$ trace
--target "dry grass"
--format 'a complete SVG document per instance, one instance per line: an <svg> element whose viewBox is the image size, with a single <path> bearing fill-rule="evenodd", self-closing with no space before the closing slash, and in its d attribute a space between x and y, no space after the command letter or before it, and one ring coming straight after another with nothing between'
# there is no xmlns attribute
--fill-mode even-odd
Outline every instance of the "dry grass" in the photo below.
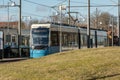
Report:
<svg viewBox="0 0 120 80"><path fill-rule="evenodd" d="M103 80L120 80L120 47L111 47L107 48L89 49L74 50L57 54L54 54L40 58L41 59L31 59L24 61L14 62L10 63L6 63L0 64L0 80Z"/></svg>

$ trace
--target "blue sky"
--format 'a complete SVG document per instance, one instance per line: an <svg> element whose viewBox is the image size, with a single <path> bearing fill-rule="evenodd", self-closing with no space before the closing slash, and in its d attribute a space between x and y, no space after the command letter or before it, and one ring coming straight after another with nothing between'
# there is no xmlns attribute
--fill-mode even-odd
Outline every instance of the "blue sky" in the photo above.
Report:
<svg viewBox="0 0 120 80"><path fill-rule="evenodd" d="M63 2L62 4L67 5L68 5L68 0L66 0L66 1L64 0L22 0L22 16L31 16L33 20L34 19L46 19L52 14L56 12L55 10L49 7L50 6L59 6L61 2ZM110 7L91 7L91 13L93 13L96 9L97 8L102 12L105 11L103 12L108 12L114 15L117 15L117 7L110 6ZM95 6L96 5L115 5L113 4L117 5L117 0L91 0L91 5ZM18 8L16 7L10 7L9 12L11 20L17 20L18 18ZM72 7L71 10L72 11L78 12L83 16L87 16L87 7L74 7L74 8ZM71 6L82 6L87 6L87 1L89 0L71 0ZM7 20L8 10L8 8L0 8L0 21L4 21ZM0 5L8 5L6 4L10 1L8 0L0 0ZM19 0L11 0L17 3L15 4L18 4ZM65 1L64 3L63 1L64 1ZM43 5L45 6L42 6ZM67 10L66 11L67 13Z"/></svg>

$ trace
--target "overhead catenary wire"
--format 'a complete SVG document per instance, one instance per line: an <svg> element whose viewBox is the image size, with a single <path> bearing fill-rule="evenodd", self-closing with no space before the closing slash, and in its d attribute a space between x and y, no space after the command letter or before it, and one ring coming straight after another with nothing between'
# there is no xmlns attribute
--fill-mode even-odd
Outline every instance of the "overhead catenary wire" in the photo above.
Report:
<svg viewBox="0 0 120 80"><path fill-rule="evenodd" d="M112 2L116 4L118 3L112 0L109 0Z"/></svg>
<svg viewBox="0 0 120 80"><path fill-rule="evenodd" d="M70 1L73 3L78 3L87 4L85 5L89 4L86 2L74 1ZM98 5L100 4L92 3L90 4Z"/></svg>
<svg viewBox="0 0 120 80"><path fill-rule="evenodd" d="M46 5L35 2L37 1L23 0L29 3L39 5L44 7L51 8L56 11L58 12L58 11L56 7L57 7L57 4L60 4L66 2L68 0L63 0L55 5L53 6ZM92 2L90 7L118 7L118 4L113 4L115 5L111 4L105 5L107 4L104 5L93 3ZM23 10L23 13L32 15L35 16L42 17L44 16L40 16L36 14L25 12ZM77 8L82 7L89 7L87 5L83 6L85 5L81 6L71 6L71 8L76 8L79 7ZM75 1L71 0L71 2L82 3L87 4L87 2L83 2ZM110 1L115 3L115 1L111 0ZM68 7L68 6L67 5L67 7Z"/></svg>
<svg viewBox="0 0 120 80"><path fill-rule="evenodd" d="M68 0L63 0L65 1L60 2L53 6L57 6L61 4L62 4Z"/></svg>
<svg viewBox="0 0 120 80"><path fill-rule="evenodd" d="M91 5L90 7L114 7L112 6L116 7L120 6L120 5L114 5L110 4L112 5ZM71 8L78 7L87 7L89 6L84 5L86 6L71 6Z"/></svg>
<svg viewBox="0 0 120 80"><path fill-rule="evenodd" d="M116 7L111 7L110 9L106 10L106 12L114 9Z"/></svg>
<svg viewBox="0 0 120 80"><path fill-rule="evenodd" d="M57 4L53 6L49 6L42 4L37 3L32 1L27 0L23 0L25 1L33 4L39 5L44 7L51 8L56 11L57 11L58 14L60 12L55 8L59 6L56 5L64 3L64 2L68 0L61 1L63 2L57 3Z"/></svg>
<svg viewBox="0 0 120 80"><path fill-rule="evenodd" d="M28 12L22 11L22 13L33 16L40 17L48 17L46 16L42 16L35 14ZM8 12L17 12L17 10L14 10L12 9Z"/></svg>
<svg viewBox="0 0 120 80"><path fill-rule="evenodd" d="M49 6L42 4L35 2L28 0L24 0L24 1L35 4L46 7L51 8L51 6Z"/></svg>
<svg viewBox="0 0 120 80"><path fill-rule="evenodd" d="M30 3L37 4L37 5L44 6L45 7L54 9L55 11L60 12L56 8L57 7L57 4L55 6L48 6L43 4L40 4L29 0L23 0ZM109 4L109 5L99 5L100 4L92 3L92 5L90 7L118 7L118 5L115 5L115 4L114 5L113 4ZM83 6L70 6L71 8L77 8L77 7L89 7L85 5L85 6L83 5ZM59 3L59 5L60 3L64 3L66 0L65 0ZM85 3L86 5L87 3L84 2L79 2L79 3ZM71 2L77 2L78 3L78 1L71 1ZM66 7L69 7L69 6L66 6ZM94 5L93 4L94 4Z"/></svg>
<svg viewBox="0 0 120 80"><path fill-rule="evenodd" d="M115 5L112 4L108 5L103 5L92 3L96 5L91 5L90 7L108 7L113 6L117 7L118 5L117 4ZM50 8L56 7L54 6L49 6L42 4L37 3L32 1L26 0L23 1L27 1L27 2L39 5ZM70 6L73 7L87 7L89 6L84 5L86 6L82 5L84 6ZM75 2L77 1L73 1L71 2ZM81 2L79 3L83 3L85 2ZM65 1L66 1L67 0L65 0ZM63 0L63 2L64 2L64 1ZM86 2L86 4L87 4L87 3ZM68 7L68 6L67 5L67 7Z"/></svg>
<svg viewBox="0 0 120 80"><path fill-rule="evenodd" d="M93 5L90 7L96 7L98 5L100 7L101 7L104 6L102 7L107 6L118 6L116 5L109 5L107 4L103 5L95 3L92 2L91 4ZM77 3L88 4L87 2L75 1L70 1L73 3ZM112 0L109 0L112 2L116 4L118 3ZM82 7L87 7L88 6L84 6ZM79 6L81 7L83 6Z"/></svg>
<svg viewBox="0 0 120 80"><path fill-rule="evenodd" d="M53 6L49 6L35 2L28 0L24 0L24 1L34 4L42 6L49 8L57 7L58 5L63 3L67 1L68 0L65 0L56 4Z"/></svg>

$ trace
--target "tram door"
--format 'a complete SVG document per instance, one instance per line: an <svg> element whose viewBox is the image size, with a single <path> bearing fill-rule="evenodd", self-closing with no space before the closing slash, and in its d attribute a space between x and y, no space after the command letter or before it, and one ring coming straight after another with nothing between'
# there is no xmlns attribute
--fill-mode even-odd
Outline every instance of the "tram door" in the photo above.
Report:
<svg viewBox="0 0 120 80"><path fill-rule="evenodd" d="M29 38L30 40L29 36L24 35L23 37L22 35L22 39L21 46L22 44L21 48L22 46L21 51L21 56L24 57L29 57Z"/></svg>

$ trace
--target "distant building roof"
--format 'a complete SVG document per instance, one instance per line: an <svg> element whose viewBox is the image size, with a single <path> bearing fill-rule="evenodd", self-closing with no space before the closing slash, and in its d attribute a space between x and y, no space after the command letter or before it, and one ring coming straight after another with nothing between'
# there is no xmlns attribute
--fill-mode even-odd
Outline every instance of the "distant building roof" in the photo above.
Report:
<svg viewBox="0 0 120 80"><path fill-rule="evenodd" d="M18 24L18 22L0 22L0 28L3 28L8 27L9 24L9 28L17 28Z"/></svg>

